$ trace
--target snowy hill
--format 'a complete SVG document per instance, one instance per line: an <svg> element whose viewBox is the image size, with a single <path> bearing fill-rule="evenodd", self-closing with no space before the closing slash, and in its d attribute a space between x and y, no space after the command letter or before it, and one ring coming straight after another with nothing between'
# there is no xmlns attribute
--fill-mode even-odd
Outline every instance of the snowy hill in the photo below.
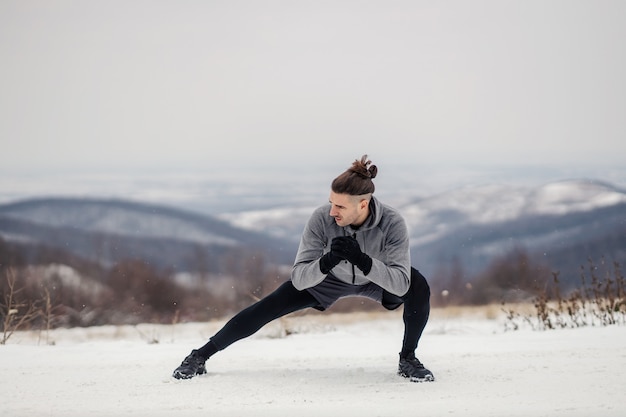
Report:
<svg viewBox="0 0 626 417"><path fill-rule="evenodd" d="M432 268L437 264L449 262L453 259L459 259L468 270L474 272L484 267L493 256L500 255L516 247L523 247L535 254L542 255L547 263L562 271L573 272L589 257L606 256L622 260L626 255L626 192L605 183L577 180L550 183L537 188L509 187L489 185L463 188L429 198L417 200L401 208L409 224L414 259Z"/></svg>
<svg viewBox="0 0 626 417"><path fill-rule="evenodd" d="M524 187L512 187L500 185L489 185L465 187L431 197L419 199L400 208L405 216L412 231L413 245L442 237L446 231L469 225L499 224L525 218L545 216L565 216L575 213L587 212L626 203L626 192L608 184L581 180L573 180L550 183L536 188Z"/></svg>
<svg viewBox="0 0 626 417"><path fill-rule="evenodd" d="M184 269L189 266L189 258L200 249L208 249L217 254L233 249L264 250L277 261L284 262L293 258L290 246L279 239L234 227L221 220L167 207L117 200L77 199L65 198L28 200L0 206L0 235L4 240L34 244L43 244L64 249L87 258L109 263L130 257L142 258L158 266L173 266Z"/></svg>
<svg viewBox="0 0 626 417"><path fill-rule="evenodd" d="M240 244L241 237L236 236L236 229L209 217L204 217L161 206L134 203L118 200L40 199L0 206L0 213L5 217L57 228L72 228L84 231L105 233L139 237L168 238L205 244L215 244L229 246Z"/></svg>

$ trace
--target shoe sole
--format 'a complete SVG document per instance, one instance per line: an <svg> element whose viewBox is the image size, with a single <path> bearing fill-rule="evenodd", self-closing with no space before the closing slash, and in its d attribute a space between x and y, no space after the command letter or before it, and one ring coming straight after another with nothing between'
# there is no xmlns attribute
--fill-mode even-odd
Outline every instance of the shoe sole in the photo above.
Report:
<svg viewBox="0 0 626 417"><path fill-rule="evenodd" d="M418 377L410 376L402 372L398 372L398 375L404 378L408 378L410 382L420 383L425 382L434 382L435 380L434 376L432 375L427 375L423 377Z"/></svg>
<svg viewBox="0 0 626 417"><path fill-rule="evenodd" d="M207 373L206 368L202 366L195 374L187 375L189 374L184 374L178 371L174 371L173 375L172 376L177 379L190 379L197 375L202 375Z"/></svg>
<svg viewBox="0 0 626 417"><path fill-rule="evenodd" d="M181 379L187 380L185 379L191 379L196 374L192 375L189 375L178 372L174 372L172 376L176 379L182 380Z"/></svg>

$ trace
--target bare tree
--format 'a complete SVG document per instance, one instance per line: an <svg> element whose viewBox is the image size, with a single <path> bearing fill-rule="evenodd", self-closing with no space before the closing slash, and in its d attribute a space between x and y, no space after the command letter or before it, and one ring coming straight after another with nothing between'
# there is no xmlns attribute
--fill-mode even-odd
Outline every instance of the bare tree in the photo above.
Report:
<svg viewBox="0 0 626 417"><path fill-rule="evenodd" d="M19 301L17 296L20 290L16 288L16 283L17 279L13 269L8 268L5 272L7 285L0 307L0 311L2 326L2 337L0 340L0 344L5 344L15 331L21 329L29 323L37 318L38 314L37 307L32 303L24 301Z"/></svg>

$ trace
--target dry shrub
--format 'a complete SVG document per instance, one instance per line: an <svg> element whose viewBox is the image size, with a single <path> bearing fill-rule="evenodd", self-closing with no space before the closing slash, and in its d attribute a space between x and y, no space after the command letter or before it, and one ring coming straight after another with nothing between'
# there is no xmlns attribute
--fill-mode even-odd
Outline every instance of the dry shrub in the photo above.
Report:
<svg viewBox="0 0 626 417"><path fill-rule="evenodd" d="M593 261L589 259L587 268L581 266L580 286L565 294L561 291L559 272L553 273L551 285L546 286L535 298L533 303L534 313L523 314L505 305L503 309L507 317L505 329L510 330L518 330L523 322L529 325L534 329L543 330L562 328L574 328L586 326L605 326L619 324L626 324L626 289L624 277L618 262L613 262L611 267L603 259L598 267Z"/></svg>

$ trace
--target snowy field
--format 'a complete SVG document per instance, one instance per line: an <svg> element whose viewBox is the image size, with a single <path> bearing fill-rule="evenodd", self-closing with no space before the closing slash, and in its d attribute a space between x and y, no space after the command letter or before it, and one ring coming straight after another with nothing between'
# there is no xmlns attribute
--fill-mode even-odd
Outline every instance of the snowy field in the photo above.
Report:
<svg viewBox="0 0 626 417"><path fill-rule="evenodd" d="M15 333L5 346L0 346L0 390L2 415L7 417L34 416L335 416L596 416L626 416L624 393L626 374L626 329L621 326L542 331L524 330L504 332L503 320L481 310L455 315L446 310L434 310L418 350L418 356L436 376L434 383L411 383L396 375L397 357L403 329L399 313L363 314L319 314L290 317L271 324L252 337L237 343L207 361L208 374L184 382L170 378L171 372L192 349L201 345L220 326L221 322L180 324L169 326L148 325L54 330L48 334L37 332ZM285 337L285 330L295 333Z"/></svg>

